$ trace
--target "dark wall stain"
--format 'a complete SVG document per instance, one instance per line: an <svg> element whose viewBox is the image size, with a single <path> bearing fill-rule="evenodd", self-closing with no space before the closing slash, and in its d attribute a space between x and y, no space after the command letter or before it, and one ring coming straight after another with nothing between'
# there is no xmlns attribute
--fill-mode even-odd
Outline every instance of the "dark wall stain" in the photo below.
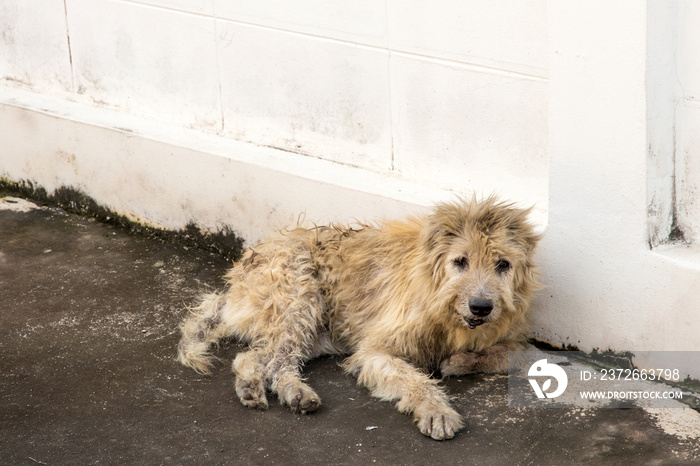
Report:
<svg viewBox="0 0 700 466"><path fill-rule="evenodd" d="M62 186L50 194L44 188L33 182L26 180L15 182L0 178L0 193L13 194L33 201L42 205L57 206L71 213L94 218L99 221L138 235L198 248L216 253L236 262L241 257L244 246L244 240L235 234L229 226L216 233L204 231L193 222L189 223L183 229L176 231L157 228L135 222L99 204L89 196L77 189L66 186Z"/></svg>

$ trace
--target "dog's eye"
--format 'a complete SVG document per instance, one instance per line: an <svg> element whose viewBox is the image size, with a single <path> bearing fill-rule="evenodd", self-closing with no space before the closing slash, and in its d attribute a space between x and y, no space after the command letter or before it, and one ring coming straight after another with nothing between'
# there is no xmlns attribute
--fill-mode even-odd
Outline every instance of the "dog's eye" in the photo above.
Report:
<svg viewBox="0 0 700 466"><path fill-rule="evenodd" d="M455 266L461 270L465 270L468 266L468 261L467 257L463 256L461 256L453 260Z"/></svg>
<svg viewBox="0 0 700 466"><path fill-rule="evenodd" d="M511 264L506 260L499 260L496 265L496 270L497 272L502 274L510 270L511 266Z"/></svg>

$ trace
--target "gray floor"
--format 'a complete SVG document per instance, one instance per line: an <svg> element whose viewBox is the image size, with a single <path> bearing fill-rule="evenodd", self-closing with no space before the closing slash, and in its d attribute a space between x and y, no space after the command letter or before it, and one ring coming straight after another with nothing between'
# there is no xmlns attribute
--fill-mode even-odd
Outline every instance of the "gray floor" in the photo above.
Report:
<svg viewBox="0 0 700 466"><path fill-rule="evenodd" d="M274 403L266 413L247 409L234 398L228 362L238 349L235 343L224 344L218 354L223 360L212 377L202 377L178 365L174 359L178 338L177 326L196 294L220 285L220 277L229 264L211 253L137 236L51 207L22 211L23 201L0 199L0 464L8 464L576 464L700 464L700 444L697 438L683 438L683 426L669 428L642 409L508 409L506 376L469 376L444 382L458 411L466 417L468 428L449 441L439 443L421 435L408 417L398 413L390 404L374 400L338 367L339 358L324 358L310 363L304 371L324 402L319 412L306 416L296 415Z"/></svg>

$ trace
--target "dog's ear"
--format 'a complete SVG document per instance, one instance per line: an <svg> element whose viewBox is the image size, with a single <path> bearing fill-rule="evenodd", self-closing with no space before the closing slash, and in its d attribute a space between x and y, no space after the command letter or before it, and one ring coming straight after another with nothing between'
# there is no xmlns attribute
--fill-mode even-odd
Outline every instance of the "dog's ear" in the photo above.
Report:
<svg viewBox="0 0 700 466"><path fill-rule="evenodd" d="M542 234L535 231L534 227L528 222L527 218L532 208L520 211L516 216L517 217L511 225L510 230L512 237L524 252L525 256L522 266L517 268L514 278L515 282L515 294L520 297L517 301L523 304L529 302L534 292L544 287L539 282L540 276L535 260L535 252L538 244L542 237Z"/></svg>
<svg viewBox="0 0 700 466"><path fill-rule="evenodd" d="M463 229L463 219L457 218L457 216L451 215L449 211L442 206L438 206L426 219L421 233L423 246L429 250L431 250L453 237L457 236Z"/></svg>
<svg viewBox="0 0 700 466"><path fill-rule="evenodd" d="M427 259L424 264L428 268L429 273L436 284L442 283L444 272L442 264L445 256L449 248L450 240L456 236L455 232L446 225L441 217L436 211L424 218L423 227L420 233L420 241L424 256Z"/></svg>
<svg viewBox="0 0 700 466"><path fill-rule="evenodd" d="M509 220L509 226L508 228L514 238L518 241L529 257L532 255L543 235L535 232L533 225L528 220L529 215L534 207L531 207L527 209L511 209L511 214Z"/></svg>
<svg viewBox="0 0 700 466"><path fill-rule="evenodd" d="M427 250L431 250L435 248L442 237L446 236L443 226L431 220L433 220L431 215L426 223L421 233L421 241L423 245ZM447 236L455 236L448 233Z"/></svg>

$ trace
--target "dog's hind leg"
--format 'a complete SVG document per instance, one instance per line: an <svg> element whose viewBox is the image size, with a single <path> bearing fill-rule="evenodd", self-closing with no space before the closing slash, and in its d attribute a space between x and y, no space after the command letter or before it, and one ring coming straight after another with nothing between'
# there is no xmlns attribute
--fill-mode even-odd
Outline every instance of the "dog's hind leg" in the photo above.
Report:
<svg viewBox="0 0 700 466"><path fill-rule="evenodd" d="M323 316L325 308L319 282L314 278L315 273L310 258L299 254L293 266L292 281L285 286L280 300L280 312L274 324L274 332L271 332L266 343L267 357L264 372L265 384L277 394L281 403L290 407L293 412L307 413L317 410L321 403L320 398L313 389L302 380L301 367L310 357L319 345Z"/></svg>
<svg viewBox="0 0 700 466"><path fill-rule="evenodd" d="M269 360L265 366L264 371L266 385L277 394L281 403L288 406L294 412L306 413L316 411L321 403L320 398L312 388L302 380L301 367L308 358L313 342L308 342L309 336L315 336L317 332L315 326L306 326L298 321L288 322L284 332L278 336L270 345Z"/></svg>
<svg viewBox="0 0 700 466"><path fill-rule="evenodd" d="M235 390L242 404L251 408L268 409L268 404L264 386L265 353L259 347L245 352L238 353L234 359L232 369L236 377Z"/></svg>
<svg viewBox="0 0 700 466"><path fill-rule="evenodd" d="M289 339L285 339L275 351L265 369L267 383L273 392L277 393L281 403L288 406L293 412L308 413L317 410L321 404L320 398L312 388L302 380L301 371L301 366L306 359L301 348L296 347Z"/></svg>
<svg viewBox="0 0 700 466"><path fill-rule="evenodd" d="M277 394L281 403L288 406L293 412L307 413L317 410L321 403L320 398L313 389L302 380L301 367L319 348L325 313L325 303L320 283L318 279L318 269L311 252L305 244L297 244L292 248L291 252L278 262L271 264L271 276L274 280L274 286L269 288L267 301L274 303L274 311L265 335L258 347L265 354L263 376L266 387Z"/></svg>
<svg viewBox="0 0 700 466"><path fill-rule="evenodd" d="M358 383L370 389L372 395L386 401L397 401L396 405L400 412L412 414L419 429L423 434L437 440L452 438L464 425L460 415L450 406L447 396L437 383L408 362L382 351L360 350L348 358L344 364L346 370L357 377Z"/></svg>

